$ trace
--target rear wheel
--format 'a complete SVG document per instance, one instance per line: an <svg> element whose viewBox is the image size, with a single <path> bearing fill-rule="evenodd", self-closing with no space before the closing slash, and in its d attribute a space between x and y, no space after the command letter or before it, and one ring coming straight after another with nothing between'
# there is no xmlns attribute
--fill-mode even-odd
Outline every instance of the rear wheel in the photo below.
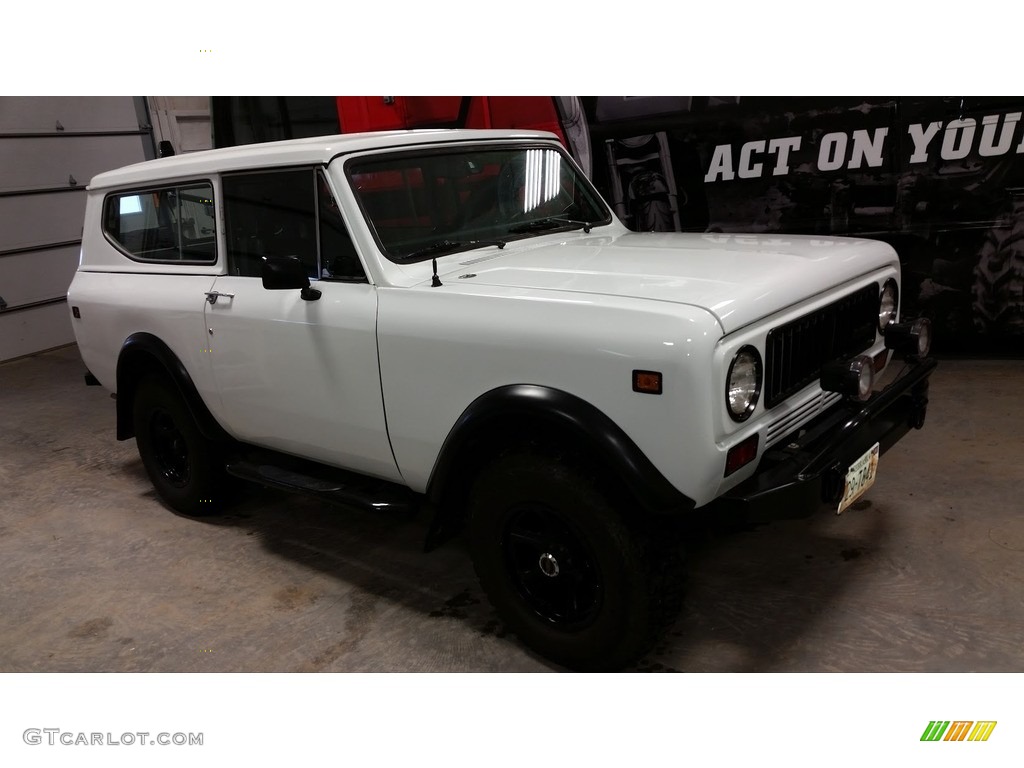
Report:
<svg viewBox="0 0 1024 768"><path fill-rule="evenodd" d="M163 378L147 377L137 387L133 406L134 426L137 445L142 461L158 495L166 504L181 513L192 516L205 516L220 512L225 499L227 485L221 456L217 445L203 437L185 403L173 384Z"/></svg>
<svg viewBox="0 0 1024 768"><path fill-rule="evenodd" d="M622 668L648 649L679 603L673 597L681 587L681 558L677 547L666 546L643 527L627 525L616 509L616 495L604 490L587 468L561 463L543 455L525 451L502 455L481 472L470 498L470 549L482 586L495 608L521 640L544 656L571 668L589 670Z"/></svg>

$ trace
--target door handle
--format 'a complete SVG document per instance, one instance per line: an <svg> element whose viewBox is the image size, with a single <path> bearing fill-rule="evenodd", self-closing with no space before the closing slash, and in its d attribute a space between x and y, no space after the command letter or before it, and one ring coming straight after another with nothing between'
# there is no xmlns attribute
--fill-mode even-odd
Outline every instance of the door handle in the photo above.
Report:
<svg viewBox="0 0 1024 768"><path fill-rule="evenodd" d="M211 291L205 293L208 303L212 305L216 303L219 297L234 298L235 294L231 293L224 293L216 291Z"/></svg>

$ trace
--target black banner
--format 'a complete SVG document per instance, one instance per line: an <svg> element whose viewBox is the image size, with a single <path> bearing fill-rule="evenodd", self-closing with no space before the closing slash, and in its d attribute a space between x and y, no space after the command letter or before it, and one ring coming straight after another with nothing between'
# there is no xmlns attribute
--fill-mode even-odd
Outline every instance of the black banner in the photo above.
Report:
<svg viewBox="0 0 1024 768"><path fill-rule="evenodd" d="M861 236L888 241L898 250L903 267L903 316L929 316L935 324L938 353L1024 355L1024 97L993 98L831 97L799 98L731 97L587 97L583 99L590 127L595 181L629 227L639 230L729 231Z"/></svg>

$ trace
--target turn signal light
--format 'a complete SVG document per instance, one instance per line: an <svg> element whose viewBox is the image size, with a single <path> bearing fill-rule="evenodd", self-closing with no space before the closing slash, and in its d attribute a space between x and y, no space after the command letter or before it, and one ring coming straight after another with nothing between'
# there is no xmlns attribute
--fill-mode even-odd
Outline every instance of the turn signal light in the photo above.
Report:
<svg viewBox="0 0 1024 768"><path fill-rule="evenodd" d="M733 447L728 451L724 476L729 476L751 462L757 457L758 445L758 434L755 433L749 437Z"/></svg>
<svg viewBox="0 0 1024 768"><path fill-rule="evenodd" d="M633 391L643 393L659 395L662 394L662 372L638 370L632 372Z"/></svg>
<svg viewBox="0 0 1024 768"><path fill-rule="evenodd" d="M889 351L884 349L883 351L875 355L873 359L873 364L874 372L877 376L884 369L888 361Z"/></svg>

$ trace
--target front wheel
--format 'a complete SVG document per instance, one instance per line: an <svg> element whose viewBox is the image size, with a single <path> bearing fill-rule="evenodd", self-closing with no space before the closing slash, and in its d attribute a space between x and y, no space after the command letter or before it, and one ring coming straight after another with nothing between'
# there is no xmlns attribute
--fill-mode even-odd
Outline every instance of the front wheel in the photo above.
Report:
<svg viewBox="0 0 1024 768"><path fill-rule="evenodd" d="M227 482L220 453L214 443L204 438L184 401L173 385L164 378L146 377L137 386L133 407L134 426L138 450L148 475L159 497L174 510L190 516L206 516L219 512L225 500Z"/></svg>
<svg viewBox="0 0 1024 768"><path fill-rule="evenodd" d="M648 649L679 603L672 598L681 587L680 556L677 548L666 546L638 524L627 525L615 506L615 496L602 489L588 470L557 462L551 458L524 451L502 456L484 469L475 483L468 508L471 557L483 588L500 615L524 643L550 659L571 668L584 670L617 669L631 662Z"/></svg>

